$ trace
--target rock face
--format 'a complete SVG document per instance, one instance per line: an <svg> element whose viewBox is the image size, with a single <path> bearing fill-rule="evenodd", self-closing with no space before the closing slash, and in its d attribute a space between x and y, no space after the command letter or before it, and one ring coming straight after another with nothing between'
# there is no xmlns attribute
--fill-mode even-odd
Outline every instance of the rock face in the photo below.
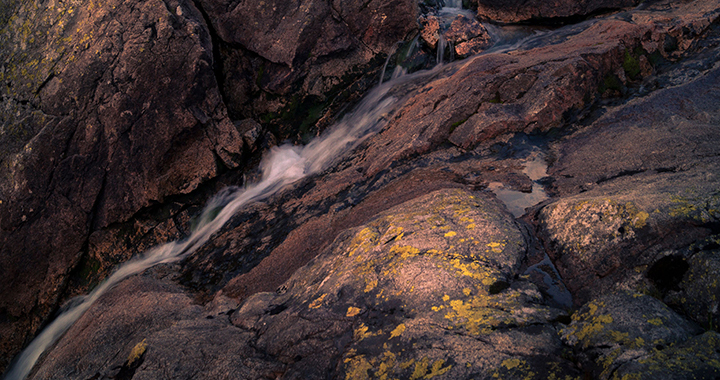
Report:
<svg viewBox="0 0 720 380"><path fill-rule="evenodd" d="M516 276L527 247L523 232L501 205L484 194L457 190L440 190L397 206L365 225L341 234L324 252L300 270L275 293L258 293L248 299L238 310L230 313L222 295L204 311L177 297L172 289L142 277L126 282L125 287L137 287L140 293L131 296L128 289L116 289L82 318L59 343L64 348L49 357L34 378L43 379L58 378L72 372L80 378L103 377L130 367L132 347L141 341L145 346L141 364L134 369L134 378L155 378L160 371L182 377L190 373L199 378L258 378L264 376L288 378L359 378L388 376L407 378L438 377L453 378L512 376L522 373L551 373L561 377L578 374L571 363L561 357L561 344L553 321L565 312L543 305L543 298L533 284ZM137 296L142 304L156 308L151 324L140 311L126 314L127 303ZM120 339L112 339L119 324L106 325L103 321L121 318L135 333ZM168 350L178 338L188 341L183 350ZM95 341L105 349L95 351L81 341ZM210 363L201 358L208 354L219 359Z"/></svg>
<svg viewBox="0 0 720 380"><path fill-rule="evenodd" d="M89 232L129 218L137 211L172 194L191 192L203 181L215 176L221 166L236 167L243 151L242 139L228 118L213 73L212 47L205 23L192 2L120 2L100 3L73 1L35 8L32 2L19 2L15 13L4 26L2 46L2 120L0 164L0 266L2 353L15 352L55 305L69 273L78 261Z"/></svg>
<svg viewBox="0 0 720 380"><path fill-rule="evenodd" d="M714 378L720 375L718 324L718 173L720 78L720 0L675 2L665 1L532 35L510 49L499 48L383 85L370 98L393 105L378 115L377 132L320 174L309 176L238 212L207 244L180 263L158 266L123 282L99 299L40 361L31 378L345 378L537 379L554 378ZM380 67L396 42L416 30L417 3L313 1L256 3L201 0L195 2L113 3L107 8L78 2L35 8L28 2L6 2L23 17L2 17L3 95L0 168L0 219L2 250L1 343L6 363L61 300L84 290L118 262L155 243L188 234L203 198L225 185L243 185L244 165L255 164L260 153L284 137L310 133L335 117L332 109L378 78L367 74ZM530 8L545 21L631 4L578 2L545 15L540 4L515 4L515 15ZM462 19L445 37L467 42L485 36L474 19ZM542 185L549 196L517 219L508 212L516 198L537 194ZM78 46L41 57L38 49L59 41ZM425 14L422 38L430 45L439 29ZM40 34L24 33L23 19L47 26ZM531 157L546 157L548 166L532 167ZM62 40L88 30L77 42ZM179 81L167 80L168 67Z"/></svg>
<svg viewBox="0 0 720 380"><path fill-rule="evenodd" d="M310 127L330 110L339 107L339 102L357 99L357 92L363 92L376 82L369 73L379 69L385 56L393 52L397 43L409 37L417 28L417 2L413 0L390 2L377 1L341 0L326 1L308 0L290 2L277 0L258 3L251 1L201 0L202 5L217 32L223 87L230 113L268 121L284 138L296 136L288 127L301 128L300 134L308 134Z"/></svg>
<svg viewBox="0 0 720 380"><path fill-rule="evenodd" d="M378 69L391 47L416 28L417 5L413 0L388 4L310 1L294 6L284 2L240 5L227 13L224 2L163 1L100 2L76 0L38 5L33 1L4 2L0 9L2 34L0 42L0 230L0 331L3 337L0 347L0 369L55 308L63 292L74 292L68 278L103 271L149 245L178 238L187 232L189 202L166 201L195 191L198 187L228 170L241 169L260 144L273 143L266 126L261 130L229 119L227 109L238 120L276 110L308 105L305 99L323 97L334 86L347 87L365 73ZM243 84L251 84L263 94L257 105L247 108L240 96L250 97ZM129 220L154 208L173 217L157 221L150 217L135 223ZM374 79L356 85L355 91L364 91ZM311 126L321 115L322 107L314 109ZM246 70L258 69L256 76L241 77ZM205 23L209 14L215 25ZM284 130L283 138L295 135ZM403 15L388 19L387 14Z"/></svg>
<svg viewBox="0 0 720 380"><path fill-rule="evenodd" d="M472 5L477 7L477 18L509 23L513 23L541 19L553 19L587 15L597 11L608 10L630 7L639 4L639 0L591 0L569 1L564 0L551 2L540 0L471 0Z"/></svg>

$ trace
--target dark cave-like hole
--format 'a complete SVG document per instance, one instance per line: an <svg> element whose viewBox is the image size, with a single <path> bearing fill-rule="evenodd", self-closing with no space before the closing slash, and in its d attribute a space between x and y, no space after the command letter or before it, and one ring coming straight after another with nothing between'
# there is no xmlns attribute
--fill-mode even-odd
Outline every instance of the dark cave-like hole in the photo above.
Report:
<svg viewBox="0 0 720 380"><path fill-rule="evenodd" d="M287 306L283 305L278 305L269 310L269 314L272 315L276 315L287 309Z"/></svg>
<svg viewBox="0 0 720 380"><path fill-rule="evenodd" d="M504 290L510 287L510 285L508 282L500 280L501 281L497 281L491 285L490 284L489 291L490 295L498 294Z"/></svg>
<svg viewBox="0 0 720 380"><path fill-rule="evenodd" d="M685 273L689 269L689 265L682 256L672 255L662 258L653 264L646 275L655 285L660 291L665 292L672 289L675 289L682 279Z"/></svg>

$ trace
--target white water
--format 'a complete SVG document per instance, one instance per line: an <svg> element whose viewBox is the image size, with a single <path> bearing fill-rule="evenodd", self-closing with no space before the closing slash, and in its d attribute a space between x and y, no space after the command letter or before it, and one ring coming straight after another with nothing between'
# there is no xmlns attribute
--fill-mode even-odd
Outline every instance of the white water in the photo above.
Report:
<svg viewBox="0 0 720 380"><path fill-rule="evenodd" d="M329 133L320 137L304 147L287 145L273 148L261 163L262 175L261 181L242 190L232 189L221 192L209 202L199 220L198 225L188 238L183 241L169 243L156 247L133 259L119 266L115 272L88 295L78 299L76 305L65 311L43 330L19 356L5 375L6 380L22 380L29 374L39 357L101 296L119 282L132 275L140 273L155 265L179 261L196 251L240 209L246 204L269 197L287 185L313 174L323 171L342 154L357 146L362 140L383 126L386 122L385 115L390 112L397 99L388 95L388 91L396 84L404 80L400 79L382 85L371 91L358 106L352 114L348 115L331 129Z"/></svg>
<svg viewBox="0 0 720 380"><path fill-rule="evenodd" d="M330 167L334 160L355 147L365 139L384 126L388 115L398 103L398 98L390 95L391 90L405 83L433 76L441 71L442 59L439 51L437 69L405 75L404 69L394 71L391 80L380 85L368 93L352 114L348 115L325 134L304 147L287 145L273 148L261 163L262 176L260 181L243 189L231 188L221 192L210 201L200 217L197 226L188 238L182 241L168 243L154 248L119 266L115 272L89 294L76 299L74 305L54 319L11 364L3 379L10 380L21 380L26 378L41 355L81 317L97 299L118 283L155 265L180 261L197 250L239 210L249 203L270 197L284 187L301 179L320 172ZM448 12L462 12L460 0L449 0L448 7L456 9L442 9ZM496 192L501 200L508 194L521 193L498 188ZM493 51L512 50L520 41L511 46L496 47ZM544 198L546 193L539 189ZM533 186L533 195L537 186Z"/></svg>

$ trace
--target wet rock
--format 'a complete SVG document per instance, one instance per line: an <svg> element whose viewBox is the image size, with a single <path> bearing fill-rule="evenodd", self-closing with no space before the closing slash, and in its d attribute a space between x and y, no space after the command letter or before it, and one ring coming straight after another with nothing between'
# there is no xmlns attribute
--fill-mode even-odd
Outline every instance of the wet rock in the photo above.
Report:
<svg viewBox="0 0 720 380"><path fill-rule="evenodd" d="M491 46L491 38L488 32L481 23L474 19L461 14L456 17L452 22L448 30L444 34L445 40L452 44L456 58L464 58L476 54Z"/></svg>
<svg viewBox="0 0 720 380"><path fill-rule="evenodd" d="M90 232L127 220L143 208L161 202L171 194L189 193L205 180L216 176L220 166L231 168L239 166L243 149L242 139L228 118L213 71L213 55L209 32L198 9L188 0L164 2L141 1L129 2L113 1L100 4L92 1L54 2L38 8L33 2L14 2L14 14L4 23L0 45L0 94L4 105L0 110L0 230L0 307L3 335L0 369L56 306L70 271L78 263Z"/></svg>
<svg viewBox="0 0 720 380"><path fill-rule="evenodd" d="M580 353L580 359L591 365L594 377L602 379L615 378L613 374L620 367L635 368L644 367L645 359L668 347L673 347L690 339L703 331L698 326L686 320L655 298L638 293L619 291L602 296L587 303L572 316L573 322L561 332L564 341ZM701 360L696 352L691 360Z"/></svg>
<svg viewBox="0 0 720 380"><path fill-rule="evenodd" d="M588 15L595 12L631 7L638 4L639 0L600 0L562 1L550 2L539 0L515 0L511 1L493 0L472 0L473 5L477 7L477 18L501 22L512 23L542 19L554 19Z"/></svg>

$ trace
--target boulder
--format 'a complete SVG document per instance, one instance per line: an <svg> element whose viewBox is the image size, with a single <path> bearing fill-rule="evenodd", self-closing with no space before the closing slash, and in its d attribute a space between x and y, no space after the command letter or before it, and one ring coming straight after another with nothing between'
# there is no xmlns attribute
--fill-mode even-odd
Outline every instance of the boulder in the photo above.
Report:
<svg viewBox="0 0 720 380"><path fill-rule="evenodd" d="M221 64L222 88L230 114L237 118L251 117L264 121L281 134L280 138L308 138L311 126L340 106L340 101L358 100L359 96L377 82L374 74L382 67L385 57L394 51L396 43L409 38L417 29L418 4L415 0L407 0L392 2L348 0L321 1L305 0L297 2L267 1L259 3L247 1L239 2L224 0L203 0L199 2L211 21L218 45Z"/></svg>
<svg viewBox="0 0 720 380"><path fill-rule="evenodd" d="M478 53L491 46L492 42L491 37L485 27L479 22L473 18L460 14L452 22L449 28L444 33L445 40L449 42L453 48L455 56L459 58L464 58Z"/></svg>
<svg viewBox="0 0 720 380"><path fill-rule="evenodd" d="M213 71L214 61L210 35L201 13L191 1L114 1L100 3L88 0L78 0L37 5L33 2L18 2L3 27L0 51L0 126L0 291L1 369L56 306L72 268L79 262L90 232L127 220L143 208L163 201L168 195L189 193L224 168L235 168L242 162L243 140L227 116Z"/></svg>
<svg viewBox="0 0 720 380"><path fill-rule="evenodd" d="M512 23L574 17L582 17L597 12L631 7L638 4L640 0L592 0L570 1L565 0L550 2L539 0L471 0L473 6L477 6L477 16L481 19L507 23Z"/></svg>
<svg viewBox="0 0 720 380"><path fill-rule="evenodd" d="M715 104L720 100L720 71L713 68L697 79L684 85L665 89L612 110L588 127L555 145L557 162L548 170L555 180L553 186L562 198L540 210L538 219L548 250L569 287L581 303L625 281L639 287L642 277L639 273L648 273L649 267L667 255L663 252L682 248L713 233L718 217L718 175L716 157L720 141L714 127L720 120ZM678 272L681 279L684 272Z"/></svg>
<svg viewBox="0 0 720 380"><path fill-rule="evenodd" d="M617 291L602 296L587 303L572 316L573 321L569 326L561 331L563 341L574 348L580 360L590 367L594 378L603 379L617 378L617 368L627 368L626 373L631 372L630 368L649 368L646 358L656 355L660 352L665 355L670 354L662 351L669 347L674 347L687 341L703 332L699 326L683 318L657 299L643 294L624 291ZM708 370L700 366L694 369L689 368L677 372L688 374L699 374ZM694 360L702 360L702 354L697 353L689 355ZM668 369L673 366L668 363L663 363ZM710 357L717 357L717 353L713 352Z"/></svg>

